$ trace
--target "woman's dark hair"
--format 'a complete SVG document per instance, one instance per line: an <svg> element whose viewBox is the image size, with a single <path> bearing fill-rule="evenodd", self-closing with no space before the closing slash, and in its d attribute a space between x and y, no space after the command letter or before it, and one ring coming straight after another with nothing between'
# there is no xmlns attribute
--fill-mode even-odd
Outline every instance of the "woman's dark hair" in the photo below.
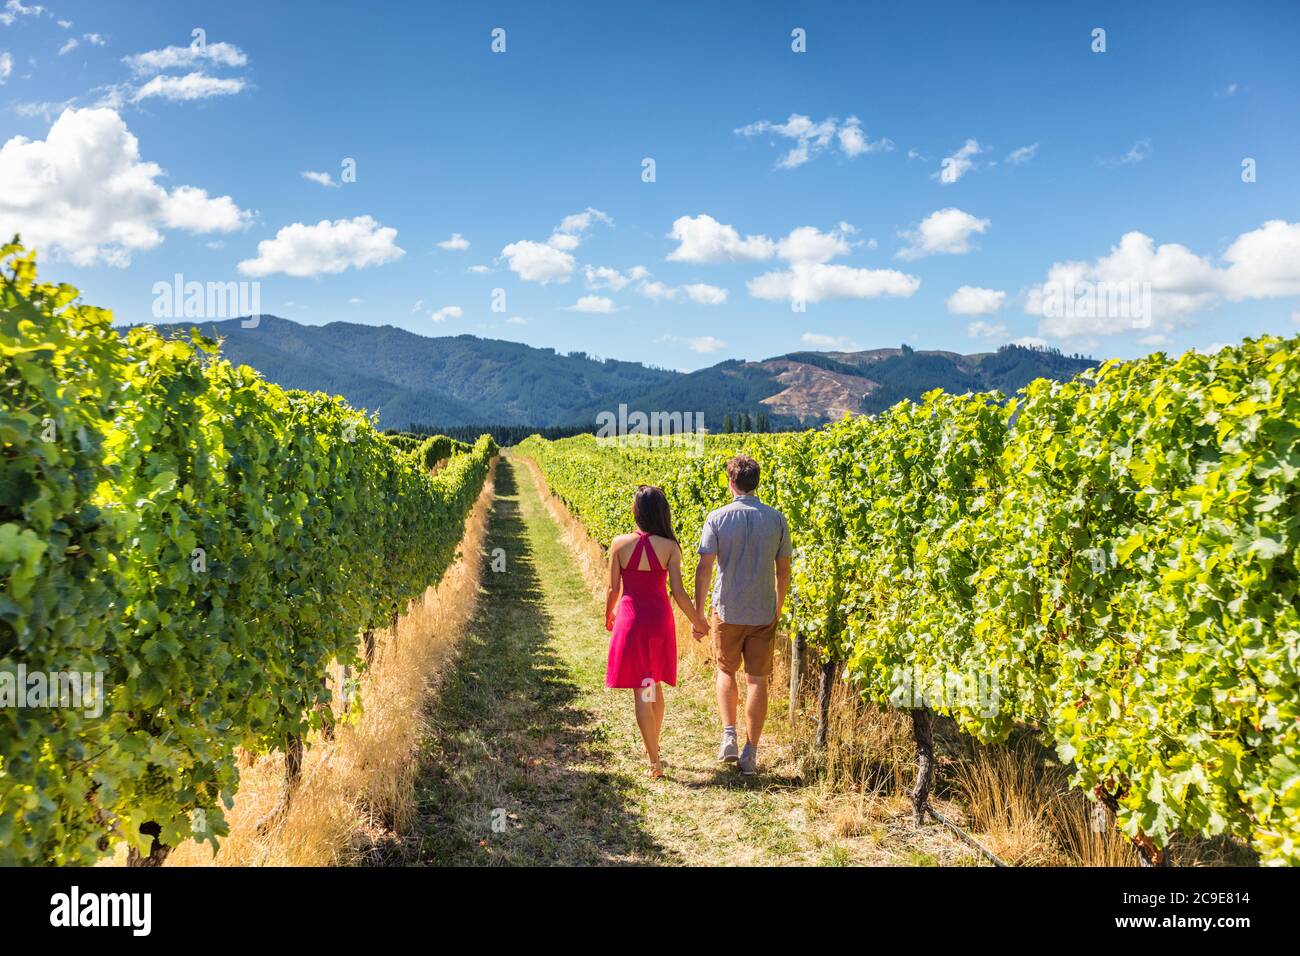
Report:
<svg viewBox="0 0 1300 956"><path fill-rule="evenodd" d="M644 532L666 538L677 544L677 539L673 531L670 508L665 494L660 488L650 485L639 485L634 497L633 514L636 525Z"/></svg>

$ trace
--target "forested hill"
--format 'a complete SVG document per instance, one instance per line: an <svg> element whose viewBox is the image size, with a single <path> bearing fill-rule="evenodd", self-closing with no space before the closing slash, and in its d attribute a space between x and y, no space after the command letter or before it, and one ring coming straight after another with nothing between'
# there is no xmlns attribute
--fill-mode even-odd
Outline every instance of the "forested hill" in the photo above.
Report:
<svg viewBox="0 0 1300 956"><path fill-rule="evenodd" d="M724 415L764 413L774 428L817 424L850 413L875 412L939 386L953 392L995 389L1010 393L1036 377L1066 379L1097 362L1052 351L1012 346L973 355L903 348L850 352L795 352L758 362L730 360L687 374L634 363L466 335L427 338L399 328L338 322L322 326L307 326L265 314L255 328L243 328L239 320L171 325L180 332L196 324L205 333L223 339L223 354L235 363L247 364L282 386L343 394L355 406L379 412L383 427L404 428L414 423L442 426L485 424L540 426L591 424L600 411L615 410L620 403L645 411L703 412L710 429L721 430Z"/></svg>

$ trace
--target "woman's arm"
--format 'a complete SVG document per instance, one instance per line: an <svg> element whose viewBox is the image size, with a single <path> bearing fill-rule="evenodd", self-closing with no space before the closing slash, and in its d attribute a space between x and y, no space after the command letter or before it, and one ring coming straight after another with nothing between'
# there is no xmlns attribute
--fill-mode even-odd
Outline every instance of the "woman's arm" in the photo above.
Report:
<svg viewBox="0 0 1300 956"><path fill-rule="evenodd" d="M606 627L609 632L613 630L615 618L615 610L621 591L621 571L618 554L622 542L621 538L616 538L612 543L610 550L610 565L606 604Z"/></svg>
<svg viewBox="0 0 1300 956"><path fill-rule="evenodd" d="M681 570L681 553L680 548L675 547L668 561L668 566L671 592L673 599L686 617L690 621L695 632L707 632L708 628L707 622L691 600L684 588Z"/></svg>

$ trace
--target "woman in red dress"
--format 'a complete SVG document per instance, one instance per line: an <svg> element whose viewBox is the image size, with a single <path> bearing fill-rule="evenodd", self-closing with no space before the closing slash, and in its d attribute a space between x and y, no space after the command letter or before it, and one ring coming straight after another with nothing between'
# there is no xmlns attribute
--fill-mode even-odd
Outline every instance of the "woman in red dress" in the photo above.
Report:
<svg viewBox="0 0 1300 956"><path fill-rule="evenodd" d="M638 532L616 536L610 547L610 571L606 610L606 626L612 633L607 666L607 688L633 688L637 720L651 766L646 773L654 779L662 776L659 753L659 740L664 714L664 701L660 683L676 686L676 627L665 584L671 583L672 597L696 629L707 630L707 623L699 616L682 583L680 548L672 529L670 510L665 494L659 487L640 485L633 500L633 516Z"/></svg>

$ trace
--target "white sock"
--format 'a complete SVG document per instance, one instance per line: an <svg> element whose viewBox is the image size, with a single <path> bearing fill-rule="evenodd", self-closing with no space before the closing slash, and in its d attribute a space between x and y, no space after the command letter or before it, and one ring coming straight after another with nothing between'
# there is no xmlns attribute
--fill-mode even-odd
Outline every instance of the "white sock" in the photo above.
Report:
<svg viewBox="0 0 1300 956"><path fill-rule="evenodd" d="M726 725L723 732L724 737L730 737L735 738L737 735L735 725Z"/></svg>

